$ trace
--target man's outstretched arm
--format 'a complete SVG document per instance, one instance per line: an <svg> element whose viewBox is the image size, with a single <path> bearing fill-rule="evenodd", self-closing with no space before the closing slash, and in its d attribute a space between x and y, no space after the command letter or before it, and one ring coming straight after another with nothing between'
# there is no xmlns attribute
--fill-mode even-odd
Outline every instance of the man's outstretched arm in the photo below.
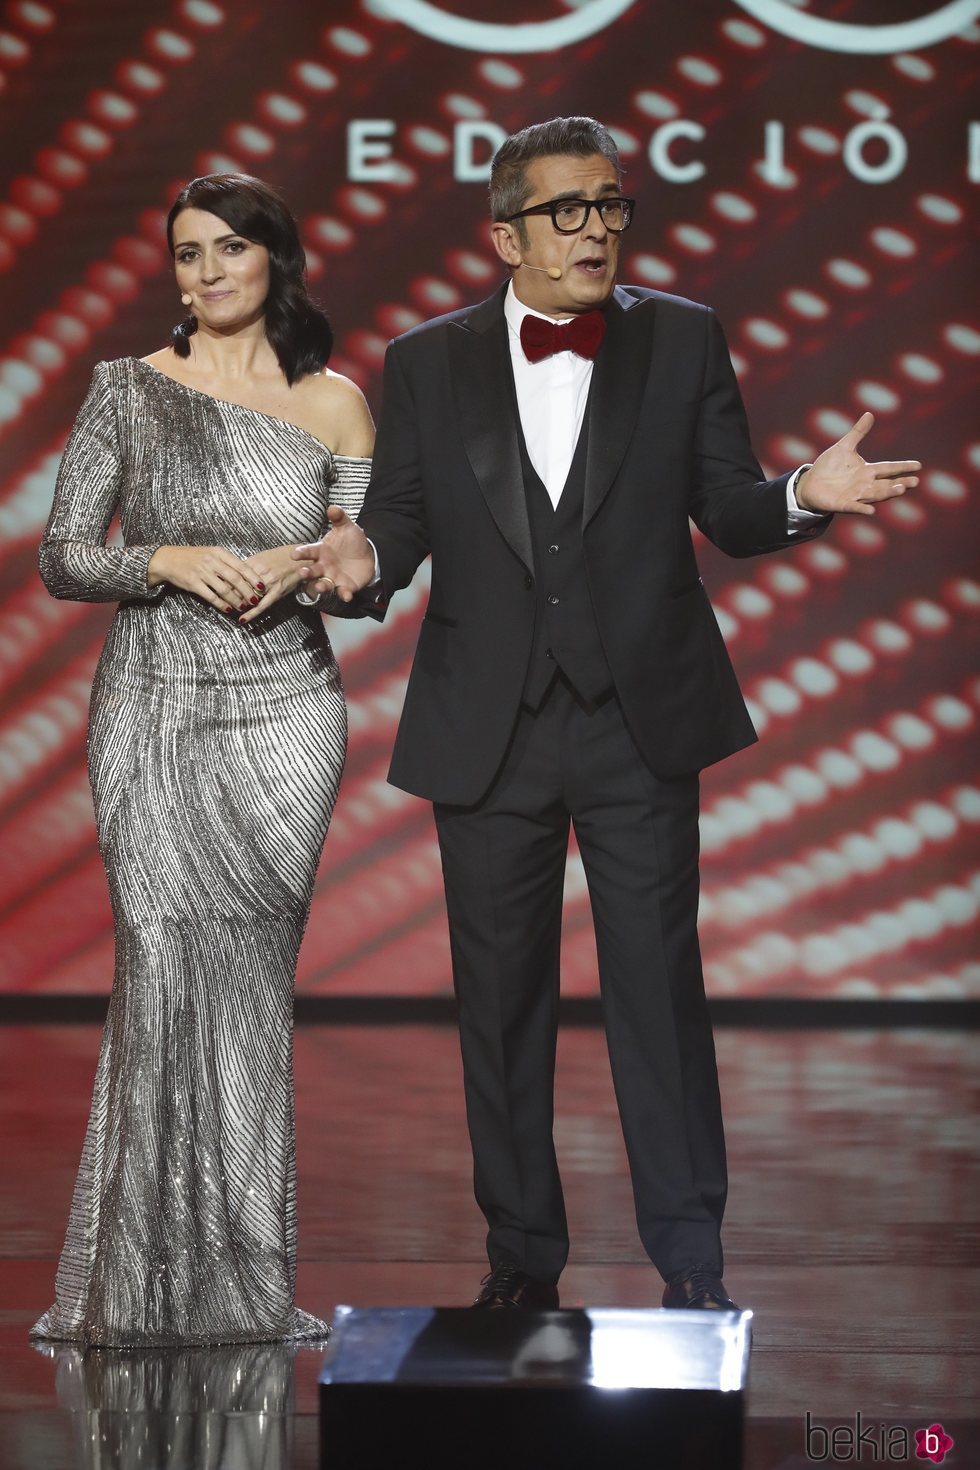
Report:
<svg viewBox="0 0 980 1470"><path fill-rule="evenodd" d="M297 548L294 555L305 564L305 579L311 590L321 595L334 591L338 599L347 604L364 589L383 582L379 589L386 597L408 584L430 549L422 491L416 407L396 343L391 343L386 354L383 393L383 408L376 439L371 479L359 519L369 531L371 539L337 507L328 508L330 527L321 542Z"/></svg>

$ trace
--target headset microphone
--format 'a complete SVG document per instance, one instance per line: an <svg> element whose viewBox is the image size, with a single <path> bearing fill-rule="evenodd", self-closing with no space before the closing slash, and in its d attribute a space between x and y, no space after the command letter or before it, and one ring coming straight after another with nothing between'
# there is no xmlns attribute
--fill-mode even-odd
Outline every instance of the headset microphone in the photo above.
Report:
<svg viewBox="0 0 980 1470"><path fill-rule="evenodd" d="M563 274L562 270L556 266L546 268L533 266L525 261L519 262L524 268L541 272L547 274L553 281L557 281L561 279Z"/></svg>

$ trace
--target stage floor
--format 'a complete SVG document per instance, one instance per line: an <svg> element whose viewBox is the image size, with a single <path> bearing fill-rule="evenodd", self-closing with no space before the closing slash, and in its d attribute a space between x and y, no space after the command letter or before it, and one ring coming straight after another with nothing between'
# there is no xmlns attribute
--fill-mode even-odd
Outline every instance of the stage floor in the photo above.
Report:
<svg viewBox="0 0 980 1470"><path fill-rule="evenodd" d="M738 1303L755 1311L745 1470L801 1470L807 1464L804 1423L871 1428L877 1446L892 1427L943 1425L956 1443L946 1462L954 1470L980 1463L978 1307L980 1199L976 1188L978 1040L975 1035L934 1030L844 1031L729 1031L717 1035L732 1182L726 1228L726 1283ZM298 1031L296 1045L300 1244L298 1303L328 1318L336 1305L460 1305L472 1298L484 1269L482 1221L473 1202L455 1031L446 1026L307 1026ZM56 1364L29 1346L27 1329L48 1304L86 1119L100 1030L81 1025L0 1026L3 1165L0 1190L0 1470L58 1470L86 1466L155 1466L153 1455L137 1458L133 1430L92 1397L79 1397L78 1374L61 1372L56 1396ZM561 1285L563 1305L651 1307L663 1288L636 1240L629 1184L602 1034L589 1026L565 1029L560 1042L556 1132L572 1235L571 1259ZM320 1353L306 1349L296 1355L292 1407L258 1459L200 1460L215 1470L245 1465L313 1467L317 1464L316 1389Z"/></svg>

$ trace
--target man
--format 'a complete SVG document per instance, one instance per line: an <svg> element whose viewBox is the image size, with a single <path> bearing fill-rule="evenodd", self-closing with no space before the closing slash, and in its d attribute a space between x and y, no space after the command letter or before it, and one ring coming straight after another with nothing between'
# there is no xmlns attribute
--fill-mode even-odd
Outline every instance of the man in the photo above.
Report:
<svg viewBox="0 0 980 1470"><path fill-rule="evenodd" d="M667 1282L664 1306L733 1309L722 1279L720 1227L726 1194L725 1152L714 1053L698 948L698 771L756 739L695 563L688 516L727 554L748 557L822 533L832 511L865 514L915 481L916 462L866 465L856 450L872 417L868 414L809 467L767 483L751 451L742 403L721 329L710 309L647 289L615 286L620 235L630 225L634 203L622 196L617 152L610 134L591 118L563 118L526 128L503 143L492 164L492 239L511 281L488 301L422 325L389 345L373 476L358 529L334 508L325 542L298 550L316 590L380 609L431 553L432 584L390 769L393 784L432 800L443 862L477 1199L487 1219L490 1268L476 1305L555 1308L569 1242L552 1136L560 923L569 822L574 824L592 900L606 1031L643 1245Z"/></svg>

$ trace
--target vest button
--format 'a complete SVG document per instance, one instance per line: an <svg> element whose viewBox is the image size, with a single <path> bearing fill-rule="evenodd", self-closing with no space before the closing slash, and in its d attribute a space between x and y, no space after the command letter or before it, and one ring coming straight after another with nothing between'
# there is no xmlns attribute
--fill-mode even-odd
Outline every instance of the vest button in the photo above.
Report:
<svg viewBox="0 0 980 1470"><path fill-rule="evenodd" d="M550 605L555 606L559 604L560 598L554 594L549 595L547 600Z"/></svg>
<svg viewBox="0 0 980 1470"><path fill-rule="evenodd" d="M527 575L524 581L524 585L527 590L531 590L533 587L533 579L531 575Z"/></svg>
<svg viewBox="0 0 980 1470"><path fill-rule="evenodd" d="M546 656L549 659L554 659L554 653L550 647L545 650Z"/></svg>
<svg viewBox="0 0 980 1470"><path fill-rule="evenodd" d="M549 554L554 555L558 555L560 547L556 544L553 544L548 547Z"/></svg>

